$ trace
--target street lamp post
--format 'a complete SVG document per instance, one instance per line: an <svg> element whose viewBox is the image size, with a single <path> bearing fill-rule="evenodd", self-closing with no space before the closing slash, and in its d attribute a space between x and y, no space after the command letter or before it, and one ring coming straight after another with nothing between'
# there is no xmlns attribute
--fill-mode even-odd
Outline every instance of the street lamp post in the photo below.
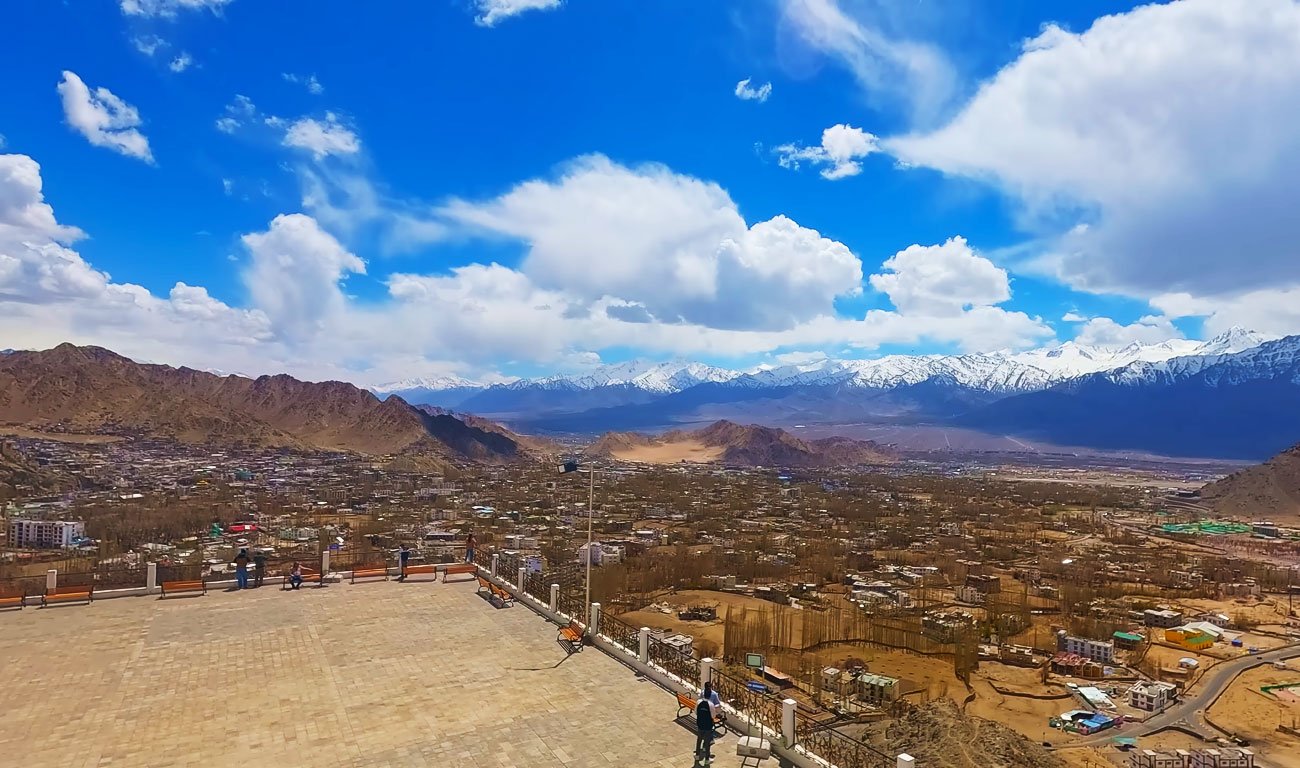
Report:
<svg viewBox="0 0 1300 768"><path fill-rule="evenodd" d="M584 625L590 627L591 585L592 550L594 503L594 486L595 466L592 462L587 467L589 478L588 524L587 528L585 592L584 611ZM567 460L559 468L562 475L580 470L577 460Z"/></svg>

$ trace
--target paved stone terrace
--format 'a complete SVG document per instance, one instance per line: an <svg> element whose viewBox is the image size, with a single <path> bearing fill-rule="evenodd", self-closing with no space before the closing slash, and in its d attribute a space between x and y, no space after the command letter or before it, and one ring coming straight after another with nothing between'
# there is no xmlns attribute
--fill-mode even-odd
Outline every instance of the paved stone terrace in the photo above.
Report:
<svg viewBox="0 0 1300 768"><path fill-rule="evenodd" d="M694 735L674 722L675 698L592 647L567 659L554 640L555 627L521 605L499 610L474 595L474 584L414 583L333 584L283 593L276 584L241 593L213 592L201 597L138 597L0 613L0 764L37 768L220 766L377 768L381 766L428 766L440 768L692 767ZM715 766L737 767L733 735L715 747Z"/></svg>

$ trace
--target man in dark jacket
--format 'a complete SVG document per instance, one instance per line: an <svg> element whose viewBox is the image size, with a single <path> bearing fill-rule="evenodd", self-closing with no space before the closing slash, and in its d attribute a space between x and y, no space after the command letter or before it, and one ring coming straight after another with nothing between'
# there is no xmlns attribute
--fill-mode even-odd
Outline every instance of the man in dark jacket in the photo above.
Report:
<svg viewBox="0 0 1300 768"><path fill-rule="evenodd" d="M712 683L705 683L703 691L697 702L695 711L697 731L696 758L698 763L707 764L712 758L711 749L715 734L715 716L714 705L712 701Z"/></svg>
<svg viewBox="0 0 1300 768"><path fill-rule="evenodd" d="M266 568L267 558L265 551L259 549L253 554L254 572L254 587L258 587L262 586Z"/></svg>
<svg viewBox="0 0 1300 768"><path fill-rule="evenodd" d="M401 544L398 555L399 563L399 574L398 581L404 581L407 575L407 569L410 557L410 548L405 544Z"/></svg>

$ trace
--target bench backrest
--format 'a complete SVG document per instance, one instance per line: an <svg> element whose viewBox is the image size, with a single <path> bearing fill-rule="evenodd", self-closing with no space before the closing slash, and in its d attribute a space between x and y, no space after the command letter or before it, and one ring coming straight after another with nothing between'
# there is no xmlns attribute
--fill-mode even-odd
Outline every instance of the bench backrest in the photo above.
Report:
<svg viewBox="0 0 1300 768"><path fill-rule="evenodd" d="M697 701L681 693L677 693L676 696L678 702L681 707L690 709L694 709L697 703Z"/></svg>
<svg viewBox="0 0 1300 768"><path fill-rule="evenodd" d="M47 589L46 594L50 596L54 596L78 594L88 594L93 590L93 585L75 585L73 586L63 586L52 589Z"/></svg>

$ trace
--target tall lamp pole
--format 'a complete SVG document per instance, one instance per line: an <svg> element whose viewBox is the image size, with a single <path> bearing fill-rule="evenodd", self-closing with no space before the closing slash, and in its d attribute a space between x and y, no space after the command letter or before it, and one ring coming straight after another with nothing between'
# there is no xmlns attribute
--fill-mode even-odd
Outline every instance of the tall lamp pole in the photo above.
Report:
<svg viewBox="0 0 1300 768"><path fill-rule="evenodd" d="M586 562L586 597L584 603L585 608L584 624L588 629L590 626L591 584L592 552L592 532L594 509L594 476L595 468L594 464L589 463L588 467L589 477L589 493L587 539Z"/></svg>

